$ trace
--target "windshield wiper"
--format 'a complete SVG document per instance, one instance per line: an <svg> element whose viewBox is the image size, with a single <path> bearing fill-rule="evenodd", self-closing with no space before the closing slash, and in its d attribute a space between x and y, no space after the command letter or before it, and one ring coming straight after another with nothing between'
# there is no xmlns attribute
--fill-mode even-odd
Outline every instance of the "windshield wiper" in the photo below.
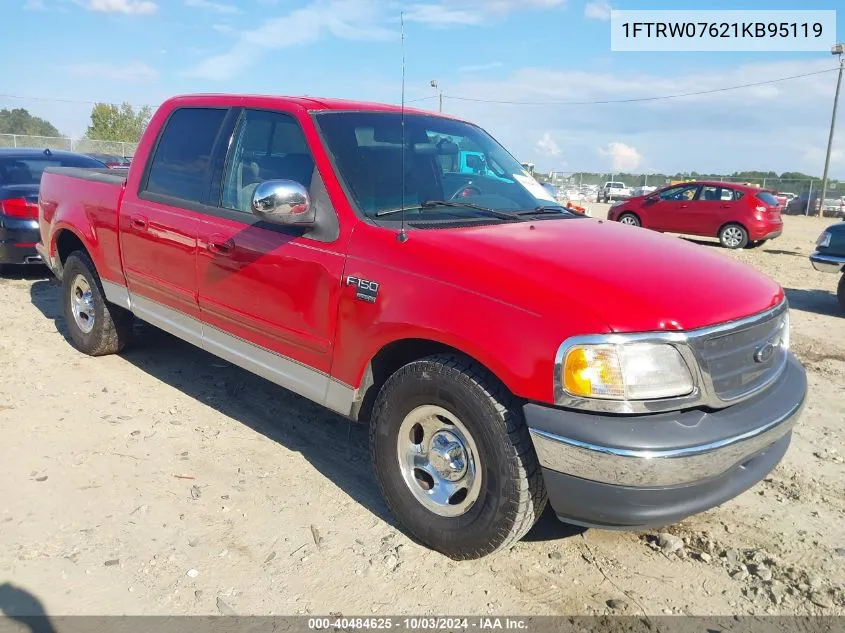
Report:
<svg viewBox="0 0 845 633"><path fill-rule="evenodd" d="M481 212L489 216L512 222L520 221L516 214L497 211L493 209L472 203L441 200L428 200L421 203L413 205L380 211L375 214L376 217L382 217L410 210L440 207L459 208L463 208L470 209Z"/></svg>
<svg viewBox="0 0 845 633"><path fill-rule="evenodd" d="M519 211L514 215L521 216L528 216L552 214L557 215L562 215L573 214L569 210L562 206L542 205L530 210Z"/></svg>

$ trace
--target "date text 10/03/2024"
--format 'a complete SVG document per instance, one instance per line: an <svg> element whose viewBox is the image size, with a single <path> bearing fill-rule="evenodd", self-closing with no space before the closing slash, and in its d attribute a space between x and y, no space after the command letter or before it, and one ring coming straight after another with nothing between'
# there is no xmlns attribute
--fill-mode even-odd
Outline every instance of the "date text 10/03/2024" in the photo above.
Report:
<svg viewBox="0 0 845 633"><path fill-rule="evenodd" d="M468 630L474 629L481 630L524 630L528 628L526 619L505 617L475 617L471 618L453 617L403 617L399 618L383 617L328 617L324 618L308 618L308 628L312 630L383 630L394 629L402 631L429 630L446 630L451 631L463 629Z"/></svg>

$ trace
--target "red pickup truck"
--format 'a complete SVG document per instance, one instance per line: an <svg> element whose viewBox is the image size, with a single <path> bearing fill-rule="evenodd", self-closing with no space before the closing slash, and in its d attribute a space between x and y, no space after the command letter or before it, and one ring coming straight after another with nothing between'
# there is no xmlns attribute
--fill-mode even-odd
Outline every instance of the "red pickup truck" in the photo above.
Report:
<svg viewBox="0 0 845 633"><path fill-rule="evenodd" d="M806 395L806 373L788 349L788 305L779 285L749 267L699 246L633 227L585 217L562 208L485 130L455 118L391 106L324 99L208 95L171 98L155 113L127 174L49 168L40 185L38 250L63 284L63 310L73 345L93 356L119 352L129 340L134 316L369 427L374 472L385 501L409 534L455 559L483 557L524 536L549 502L560 520L587 526L629 528L664 525L727 501L763 478L784 456ZM455 168L459 147L483 153L490 174L466 174Z"/></svg>

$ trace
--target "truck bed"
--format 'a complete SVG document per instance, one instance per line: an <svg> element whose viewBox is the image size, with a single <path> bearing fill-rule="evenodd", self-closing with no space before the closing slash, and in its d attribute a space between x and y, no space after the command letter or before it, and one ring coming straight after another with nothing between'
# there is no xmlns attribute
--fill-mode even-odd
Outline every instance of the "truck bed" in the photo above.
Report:
<svg viewBox="0 0 845 633"><path fill-rule="evenodd" d="M118 211L123 192L127 174L108 169L93 169L69 167L48 167L43 173L40 187L39 224L42 243L52 257L57 256L57 238L64 229L73 232L73 227L88 227L92 234L84 237L90 242L98 243L99 247L91 255L102 279L123 283L123 275L119 258L118 229Z"/></svg>
<svg viewBox="0 0 845 633"><path fill-rule="evenodd" d="M96 169L73 167L47 167L43 173L53 173L75 178L81 180L86 180L106 183L116 185L120 185L126 180L127 174L126 170L117 171L109 168Z"/></svg>

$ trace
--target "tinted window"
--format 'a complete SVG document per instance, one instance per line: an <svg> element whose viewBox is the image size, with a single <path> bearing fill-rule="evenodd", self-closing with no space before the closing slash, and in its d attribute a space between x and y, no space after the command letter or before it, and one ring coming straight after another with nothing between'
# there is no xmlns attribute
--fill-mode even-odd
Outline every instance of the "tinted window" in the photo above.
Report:
<svg viewBox="0 0 845 633"><path fill-rule="evenodd" d="M101 162L85 156L64 156L60 157L44 155L36 157L20 157L8 156L0 157L0 185L26 185L39 184L43 171L48 167L104 168L106 166Z"/></svg>
<svg viewBox="0 0 845 633"><path fill-rule="evenodd" d="M216 109L184 108L175 111L169 119L159 140L149 172L146 192L168 196L195 202L204 202L209 184L209 166L215 141L226 114L226 110Z"/></svg>
<svg viewBox="0 0 845 633"><path fill-rule="evenodd" d="M779 203L775 196L768 192L760 192L756 194L757 198L765 204L769 206L778 206Z"/></svg>
<svg viewBox="0 0 845 633"><path fill-rule="evenodd" d="M695 196L698 185L683 185L666 189L659 193L659 199L671 201L685 201L692 200Z"/></svg>
<svg viewBox="0 0 845 633"><path fill-rule="evenodd" d="M292 180L310 188L314 167L314 162L304 135L298 123L292 117L276 112L246 110L236 133L232 151L228 161L223 184L222 205L226 208L250 213L252 196L259 183L270 180Z"/></svg>

